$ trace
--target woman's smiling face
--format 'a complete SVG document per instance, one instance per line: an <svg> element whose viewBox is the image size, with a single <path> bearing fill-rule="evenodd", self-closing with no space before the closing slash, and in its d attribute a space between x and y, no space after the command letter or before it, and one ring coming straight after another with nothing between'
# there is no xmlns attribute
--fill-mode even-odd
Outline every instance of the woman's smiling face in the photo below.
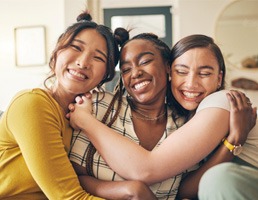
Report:
<svg viewBox="0 0 258 200"><path fill-rule="evenodd" d="M105 74L107 65L107 45L105 40L103 36L98 33L95 29L84 29L79 33L68 47L60 51L57 56L55 71L58 82L58 86L62 87L65 90L70 93L74 93L78 94L87 92L97 86L103 78Z"/></svg>
<svg viewBox="0 0 258 200"><path fill-rule="evenodd" d="M152 102L156 99L166 94L167 81L167 77L169 70L168 64L165 64L160 51L152 42L145 40L141 39L137 39L129 42L123 47L121 54L120 67L122 75L123 83L127 91L134 99L136 101L143 103L148 104Z"/></svg>
<svg viewBox="0 0 258 200"><path fill-rule="evenodd" d="M219 65L217 60L212 51L207 48L194 48L187 51L177 58L176 58L172 64L171 73L171 86L172 92L175 98L178 102L183 107L188 110L195 110L201 101L208 95L216 91L220 87L222 79L222 74L219 69Z"/></svg>

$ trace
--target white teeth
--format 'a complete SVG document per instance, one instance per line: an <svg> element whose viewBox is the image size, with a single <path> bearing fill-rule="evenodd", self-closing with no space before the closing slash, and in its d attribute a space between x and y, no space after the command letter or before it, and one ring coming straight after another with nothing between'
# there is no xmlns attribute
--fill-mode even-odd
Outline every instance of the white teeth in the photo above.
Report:
<svg viewBox="0 0 258 200"><path fill-rule="evenodd" d="M196 93L186 92L184 90L183 94L188 98L194 98L200 95L200 93Z"/></svg>
<svg viewBox="0 0 258 200"><path fill-rule="evenodd" d="M141 88L150 83L150 81L146 81L139 83L134 86L135 89L137 90Z"/></svg>
<svg viewBox="0 0 258 200"><path fill-rule="evenodd" d="M69 73L73 75L81 78L86 79L86 76L82 74L77 72L77 71L71 69L70 68Z"/></svg>

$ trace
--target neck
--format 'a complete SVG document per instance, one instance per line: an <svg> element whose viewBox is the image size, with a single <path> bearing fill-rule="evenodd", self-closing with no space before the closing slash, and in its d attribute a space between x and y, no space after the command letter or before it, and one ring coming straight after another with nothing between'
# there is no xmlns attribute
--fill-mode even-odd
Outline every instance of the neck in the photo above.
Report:
<svg viewBox="0 0 258 200"><path fill-rule="evenodd" d="M145 105L137 103L136 103L133 101L129 101L130 106L132 110L132 117L135 118L147 121L157 121L166 118L167 109L164 101L161 102L156 104L150 105Z"/></svg>
<svg viewBox="0 0 258 200"><path fill-rule="evenodd" d="M50 93L53 98L57 101L60 106L65 111L63 112L67 113L69 112L68 105L73 102L74 102L75 97L74 95L70 95L64 94L66 93L58 90L51 90Z"/></svg>

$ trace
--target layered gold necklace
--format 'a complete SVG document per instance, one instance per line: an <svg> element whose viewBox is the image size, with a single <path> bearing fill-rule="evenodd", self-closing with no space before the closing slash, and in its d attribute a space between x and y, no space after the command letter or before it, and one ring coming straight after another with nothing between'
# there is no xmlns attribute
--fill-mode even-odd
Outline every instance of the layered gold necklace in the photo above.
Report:
<svg viewBox="0 0 258 200"><path fill-rule="evenodd" d="M133 110L142 116L144 117L134 116L132 114L131 118L135 118L148 121L154 121L159 119L166 115L166 110L161 114L156 117L153 117L153 118L147 115L146 115L140 111L135 109Z"/></svg>
<svg viewBox="0 0 258 200"><path fill-rule="evenodd" d="M142 112L135 107L137 106L135 106L130 98L127 98L127 100L132 110L141 115L143 117L132 115L129 117L133 118L149 121L155 121L165 116L167 112L166 105L165 107L165 111L161 114L155 117L151 117Z"/></svg>

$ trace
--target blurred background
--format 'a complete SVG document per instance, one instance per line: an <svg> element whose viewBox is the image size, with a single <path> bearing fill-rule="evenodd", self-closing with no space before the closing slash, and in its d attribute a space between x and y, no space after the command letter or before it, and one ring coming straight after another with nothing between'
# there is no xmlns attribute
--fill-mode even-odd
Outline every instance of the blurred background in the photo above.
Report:
<svg viewBox="0 0 258 200"><path fill-rule="evenodd" d="M227 69L226 82L227 80L227 88L239 88L248 94L254 105L258 106L258 0L145 0L35 0L0 0L0 110L5 110L13 95L18 91L22 89L36 87L42 87L42 84L49 70L48 62L57 39L67 26L76 21L76 18L81 11L87 9L90 11L94 21L107 25L114 29L119 26L127 28L134 28L132 35L142 32L152 32L156 34L170 46L174 44L183 37L192 34L204 34L213 37L222 50L226 61ZM105 85L107 90L112 90L116 80Z"/></svg>

